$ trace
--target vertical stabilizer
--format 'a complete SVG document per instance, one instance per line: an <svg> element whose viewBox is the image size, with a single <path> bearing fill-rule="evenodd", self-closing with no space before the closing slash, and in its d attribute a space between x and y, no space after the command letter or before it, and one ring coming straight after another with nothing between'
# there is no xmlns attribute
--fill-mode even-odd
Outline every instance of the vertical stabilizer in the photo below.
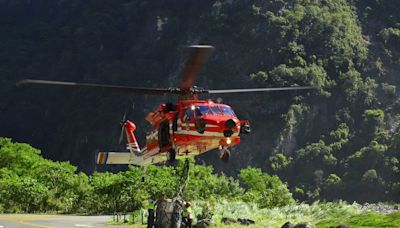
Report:
<svg viewBox="0 0 400 228"><path fill-rule="evenodd" d="M141 150L134 134L136 127L134 123L128 120L127 120L124 125L125 132L127 139L128 143L127 144L127 149L132 153L136 155L140 155L141 154Z"/></svg>

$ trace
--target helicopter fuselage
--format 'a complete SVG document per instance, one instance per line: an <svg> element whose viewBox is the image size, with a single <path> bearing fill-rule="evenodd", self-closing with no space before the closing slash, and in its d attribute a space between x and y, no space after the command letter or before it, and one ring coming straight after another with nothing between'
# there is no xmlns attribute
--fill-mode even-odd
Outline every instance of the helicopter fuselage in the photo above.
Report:
<svg viewBox="0 0 400 228"><path fill-rule="evenodd" d="M228 105L215 103L210 100L200 100L195 99L191 100L182 100L175 105L169 104L161 104L156 111L150 113L146 116L146 120L149 121L152 126L146 137L146 147L143 156L153 156L159 153L169 153L172 149L178 156L197 155L219 148L220 150L229 148L240 143L240 130L244 123L248 125L248 121L240 121L232 110Z"/></svg>

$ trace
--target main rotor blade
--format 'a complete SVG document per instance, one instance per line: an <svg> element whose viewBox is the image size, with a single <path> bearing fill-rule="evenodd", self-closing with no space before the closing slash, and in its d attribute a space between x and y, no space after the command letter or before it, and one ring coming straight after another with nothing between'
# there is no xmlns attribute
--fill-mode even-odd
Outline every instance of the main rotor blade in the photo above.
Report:
<svg viewBox="0 0 400 228"><path fill-rule="evenodd" d="M205 45L193 45L188 47L188 48L190 52L189 57L186 62L185 65L184 69L182 73L182 79L181 83L180 88L183 91L189 91L190 89L193 85L202 66L207 60L215 48L213 46Z"/></svg>
<svg viewBox="0 0 400 228"><path fill-rule="evenodd" d="M17 82L16 86L25 85L40 85L52 87L59 87L83 89L90 89L110 92L125 93L138 93L142 94L161 95L161 96L167 93L173 93L177 92L169 89L154 88L136 87L123 86L111 85L98 84L80 83L70 82L58 81L36 80L26 79Z"/></svg>
<svg viewBox="0 0 400 228"><path fill-rule="evenodd" d="M126 111L125 111L121 121L120 120L121 130L119 140L119 144L121 144L123 140L123 138L125 127L124 129L126 122Z"/></svg>
<svg viewBox="0 0 400 228"><path fill-rule="evenodd" d="M124 134L124 125L122 125L120 135L118 143L119 142L120 145L122 143Z"/></svg>
<svg viewBox="0 0 400 228"><path fill-rule="evenodd" d="M289 87L271 88L261 88L243 89L234 89L216 90L204 90L204 93L215 94L234 93L239 93L258 92L262 92L279 91L298 90L306 90L317 89L317 87L307 86L303 86L305 87Z"/></svg>

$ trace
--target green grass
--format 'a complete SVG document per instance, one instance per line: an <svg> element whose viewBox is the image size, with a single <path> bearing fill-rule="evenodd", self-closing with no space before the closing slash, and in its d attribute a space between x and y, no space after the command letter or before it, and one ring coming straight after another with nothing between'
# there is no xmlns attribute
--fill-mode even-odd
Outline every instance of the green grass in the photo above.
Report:
<svg viewBox="0 0 400 228"><path fill-rule="evenodd" d="M335 202L307 204L301 204L279 208L265 209L260 209L255 205L238 202L220 202L214 206L214 213L213 220L215 223L214 227L244 227L238 224L236 225L227 225L220 223L222 217L238 218L239 217L246 217L256 221L256 224L248 227L263 227L280 228L285 222L290 221L291 223L308 222L315 224L318 227L324 228L344 224L353 227L400 227L400 212L389 214L383 214L372 212L362 212L357 204L348 204L344 202ZM200 209L195 212L200 213Z"/></svg>
<svg viewBox="0 0 400 228"><path fill-rule="evenodd" d="M389 214L382 214L374 212L366 212L361 214L348 217L344 219L337 218L333 218L329 220L324 220L317 223L317 227L329 227L333 224L344 224L348 225L353 228L361 227L365 228L372 227L370 228L381 227L400 227L400 212L396 212Z"/></svg>
<svg viewBox="0 0 400 228"><path fill-rule="evenodd" d="M327 203L316 203L311 205L305 204L301 204L279 208L265 209L260 209L254 205L251 205L243 203L235 203L221 202L216 208L213 219L216 223L216 227L242 227L239 225L227 225L220 223L222 217L238 218L239 217L246 217L256 221L255 225L248 227L281 227L285 222L290 221L291 223L308 222L315 224L322 220L328 219L332 220L336 218L350 218L350 216L356 215L361 213L357 205L350 205L343 202Z"/></svg>
<svg viewBox="0 0 400 228"><path fill-rule="evenodd" d="M214 225L211 227L221 228L230 227L228 228L245 227L239 224L226 225L221 223L221 218L226 217L236 219L240 217L245 217L253 220L257 223L255 225L245 226L250 228L255 227L261 227L280 228L285 222L289 221L294 224L301 222L309 222L321 228L336 227L337 225L344 224L353 228L364 227L362 228L375 227L400 227L400 212L396 212L391 214L382 214L374 212L364 212L359 209L359 205L355 204L348 204L344 202L335 202L307 204L300 204L278 208L266 209L259 209L255 204L251 204L240 202L217 201L215 202L194 202L193 207L195 216L202 213L202 209L206 204L212 214Z"/></svg>

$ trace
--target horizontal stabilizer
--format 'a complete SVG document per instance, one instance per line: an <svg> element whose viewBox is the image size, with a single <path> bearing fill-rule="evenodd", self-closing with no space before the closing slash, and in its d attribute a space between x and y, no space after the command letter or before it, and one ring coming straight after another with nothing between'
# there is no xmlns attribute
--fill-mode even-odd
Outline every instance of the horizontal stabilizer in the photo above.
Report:
<svg viewBox="0 0 400 228"><path fill-rule="evenodd" d="M130 164L131 156L132 154L128 152L99 152L98 155L97 160L97 164Z"/></svg>
<svg viewBox="0 0 400 228"><path fill-rule="evenodd" d="M159 154L157 154L153 156L149 156L148 154L138 155L128 152L99 152L97 158L97 164L106 165L130 164L140 166L144 166L158 163L163 162L167 160L166 155L165 153Z"/></svg>

